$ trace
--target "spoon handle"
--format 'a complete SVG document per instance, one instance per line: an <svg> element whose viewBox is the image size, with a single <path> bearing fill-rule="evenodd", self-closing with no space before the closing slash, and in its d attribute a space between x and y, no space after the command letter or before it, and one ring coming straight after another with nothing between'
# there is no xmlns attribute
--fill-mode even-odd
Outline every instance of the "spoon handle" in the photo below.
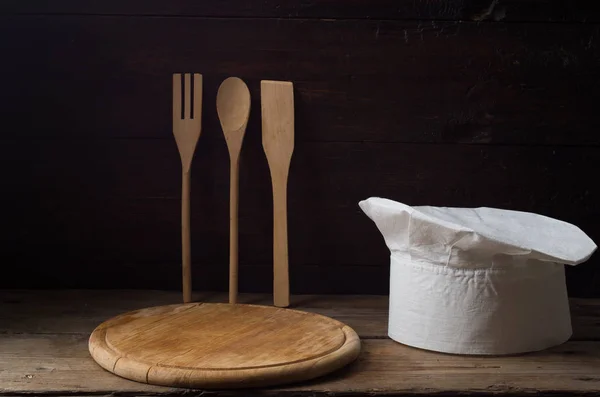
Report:
<svg viewBox="0 0 600 397"><path fill-rule="evenodd" d="M190 172L185 170L182 174L182 245L182 265L183 299L184 303L188 303L191 302L192 287L191 276L191 247L190 224Z"/></svg>
<svg viewBox="0 0 600 397"><path fill-rule="evenodd" d="M229 303L233 304L237 303L238 287L238 196L239 162L237 158L231 160L230 173L230 255L229 293Z"/></svg>

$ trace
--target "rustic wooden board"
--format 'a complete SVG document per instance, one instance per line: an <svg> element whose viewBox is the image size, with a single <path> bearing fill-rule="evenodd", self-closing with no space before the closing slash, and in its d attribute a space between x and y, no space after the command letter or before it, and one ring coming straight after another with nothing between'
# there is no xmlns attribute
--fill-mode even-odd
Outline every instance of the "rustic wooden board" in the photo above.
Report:
<svg viewBox="0 0 600 397"><path fill-rule="evenodd" d="M95 290L0 290L0 316L3 320L0 324L0 333L83 334L89 335L99 323L122 313L147 307L181 303L181 293L173 291L117 290L113 291ZM291 308L324 315L345 323L357 332L361 338L382 338L387 336L387 322L388 300L386 296L312 295L293 295L291 299ZM272 305L272 294L243 294L239 295L239 303L262 305ZM600 310L591 305L593 301L582 300L581 305L589 314L584 318L588 319L590 330L579 328L579 338L585 338L593 331L593 314ZM203 293L195 292L192 301L214 303L227 302L227 295L222 293Z"/></svg>
<svg viewBox="0 0 600 397"><path fill-rule="evenodd" d="M0 16L0 52L10 61L0 63L0 72L13 78L5 80L0 101L4 123L20 126L18 132L5 131L3 138L20 139L30 137L84 139L113 137L160 138L171 139L171 72L196 71L204 75L205 104L202 141L221 138L215 107L217 87L223 79L235 74L248 83L253 99L249 133L260 126L259 80L264 79L291 80L295 87L297 141L327 141L434 142L443 143L599 145L600 120L595 115L600 87L600 30L594 24L513 24L401 21L350 21L257 19L148 18L111 16L101 17L64 16Z"/></svg>
<svg viewBox="0 0 600 397"><path fill-rule="evenodd" d="M593 1L581 0L564 1L560 0L449 0L445 1L383 0L368 1L362 0L325 0L309 1L295 0L282 2L275 0L267 0L259 2L249 2L238 0L223 2L211 2L187 0L164 1L158 0L107 0L92 2L83 2L75 0L63 0L48 2L41 0L28 1L26 6L21 0L5 0L0 5L0 13L35 14L33 13L58 14L155 15L232 17L317 18L396 19L420 19L465 20L478 21L485 20L498 21L591 22L599 20L599 12Z"/></svg>
<svg viewBox="0 0 600 397"><path fill-rule="evenodd" d="M600 165L600 147L439 145L435 144L424 145L393 143L297 143L291 165L288 196L290 217L306 218L307 212L313 213L312 220L322 227L331 224L320 217L332 210L351 216L360 212L358 201L373 195L382 195L414 205L478 206L483 205L537 212L551 216L582 214L589 216L600 214L596 203L600 198L600 188L587 173ZM22 141L0 140L0 166L12 166L28 152L33 156L19 173L3 174L3 190L7 192L6 200L26 194L31 195L20 199L35 202L44 197L43 204L58 212L73 204L84 207L99 201L112 200L163 200L176 202L180 197L180 163L174 140L48 140L29 140L25 148ZM224 140L211 142L200 138L192 168L193 216L211 221L200 228L228 229L228 155ZM268 219L247 225L242 225L242 218L267 218L272 205L270 179L266 158L260 144L260 129L247 132L248 140L242 150L240 172L240 233L248 226L267 232L272 225ZM167 204L159 219L169 221ZM139 210L157 210L141 206ZM352 229L361 234L366 231L362 229Z"/></svg>
<svg viewBox="0 0 600 397"><path fill-rule="evenodd" d="M481 358L446 355L427 352L404 346L390 340L364 340L360 358L348 367L322 379L283 388L261 390L255 394L293 396L331 394L410 395L459 392L463 395L531 395L537 393L559 393L563 395L582 395L600 392L600 342L570 342L551 350L530 355L498 358ZM0 395L22 395L34 393L65 394L130 394L159 395L184 394L187 389L171 389L129 381L109 373L95 363L87 351L87 338L81 335L0 335ZM238 395L251 396L247 390ZM223 395L235 395L229 391Z"/></svg>
<svg viewBox="0 0 600 397"><path fill-rule="evenodd" d="M99 324L107 319L129 311L155 306L181 303L181 293L173 291L117 290L110 291L100 290L0 290L0 334L78 334L89 335ZM361 339L387 339L388 297L379 295L292 295L291 300L291 308L324 315L345 323L357 332ZM593 299L582 299L570 298L573 328L572 341L600 341L600 301ZM272 304L272 294L240 294L239 303L265 305ZM194 302L227 302L227 293L200 293L196 292L193 296Z"/></svg>
<svg viewBox="0 0 600 397"><path fill-rule="evenodd" d="M199 71L205 74L205 110L205 129L194 171L193 240L204 245L194 251L194 286L226 289L227 235L226 184L214 181L227 179L227 158L216 115L214 96L220 80L234 73L248 81L257 110L260 78L293 80L296 88L297 147L290 177L290 243L292 292L387 293L389 260L381 239L355 203L369 195L383 195L413 204L473 206L482 205L534 211L575 223L599 241L598 185L582 175L597 167L600 119L596 116L600 79L600 31L595 23L486 23L420 20L439 16L476 15L488 2L378 2L384 20L371 20L364 1L291 3L274 12L274 2L259 6L229 2L237 18L222 18L223 3L143 2L150 17L135 17L143 3L106 1L83 4L67 1L55 4L56 15L44 17L41 3L22 6L4 2L0 19L0 53L11 62L0 62L0 73L6 76L0 98L1 117L6 126L0 138L0 163L5 171L0 203L5 210L1 261L20 264L14 273L3 276L0 285L14 287L131 287L176 288L180 283L178 248L178 170L170 119L170 74L174 71ZM242 160L240 215L240 274L242 291L268 291L271 287L270 192L267 169L259 144L259 112L252 112ZM580 20L585 13L594 21L593 2L533 1L499 1L508 11L504 20ZM600 296L597 258L567 272L571 296ZM321 20L329 12L343 15L361 20ZM302 18L262 18L287 14L295 6ZM174 18L155 15L203 15L220 18ZM398 21L389 7L406 8ZM153 270L140 276L140 268Z"/></svg>
<svg viewBox="0 0 600 397"><path fill-rule="evenodd" d="M483 146L469 145L418 145L382 143L308 143L297 145L289 177L289 232L292 293L386 293L388 286L389 253L378 231L358 207L358 200L377 195L393 198L413 205L488 206L538 212L577 224L596 241L600 241L600 219L596 203L600 200L600 185L591 183L584 174L598 166L600 148ZM7 194L0 197L3 207L12 209L4 214L1 236L5 245L0 256L5 263L28 263L1 277L0 286L25 288L46 283L50 277L56 287L180 288L179 194L179 158L173 141L133 140L69 141L39 140L24 147L19 141L0 142L0 165L8 170L25 155L35 153L18 174L8 173L2 181ZM228 252L227 155L225 143L200 142L193 168L192 239L194 285L200 290L226 289ZM245 292L268 292L272 287L271 193L268 170L260 142L249 140L242 153L240 185L240 289ZM596 255L588 263L567 269L572 296L599 296ZM140 265L153 270L140 275ZM36 241L37 250L32 250L28 241ZM334 275L341 270L346 275L341 279Z"/></svg>
<svg viewBox="0 0 600 397"><path fill-rule="evenodd" d="M516 396L575 395L580 396L600 393L600 344L597 340L600 302L596 300L571 300L575 333L582 323L587 327L588 337L597 341L572 341L544 352L508 357L470 357L431 353L401 345L386 338L378 339L363 335L361 356L347 368L315 381L253 392L244 391L243 396L266 395L313 396L338 395L417 395L441 393L447 395L454 392L464 395L509 395ZM161 291L54 291L2 290L0 294L0 370L0 395L59 394L130 395L183 395L188 390L151 386L126 380L101 369L90 356L87 348L90 329L114 314L180 299L180 294ZM373 322L383 330L383 317L365 319L363 310L381 310L388 306L386 298L379 296L294 296L291 303L299 308L310 308L318 313L344 313L355 324ZM241 294L242 301L260 304L273 298L268 296ZM204 298L211 301L225 301L228 296L196 294L195 299ZM235 396L234 392L218 391L214 395ZM357 315L350 314L354 306Z"/></svg>

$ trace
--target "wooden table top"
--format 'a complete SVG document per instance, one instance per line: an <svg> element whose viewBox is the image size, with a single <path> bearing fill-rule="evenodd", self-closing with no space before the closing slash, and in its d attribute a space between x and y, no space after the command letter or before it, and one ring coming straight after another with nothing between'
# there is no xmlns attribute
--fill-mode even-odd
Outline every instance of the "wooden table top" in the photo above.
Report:
<svg viewBox="0 0 600 397"><path fill-rule="evenodd" d="M248 391L211 391L212 394L249 396L258 395L305 396L328 395L421 395L434 394L455 395L551 395L600 395L600 300L571 299L574 334L570 341L560 346L542 352L509 357L470 357L441 354L419 350L396 343L387 337L387 296L292 296L292 307L329 316L350 325L361 336L362 350L359 359L348 367L319 379L282 388L273 388ZM0 290L0 396L30 395L129 395L164 396L189 394L190 390L152 386L123 379L103 370L89 355L87 346L89 334L100 322L121 313L135 309L180 302L180 293L159 291L89 291L74 290L42 291ZM240 294L240 302L270 305L273 297L266 295ZM194 301L226 302L226 294L195 294Z"/></svg>

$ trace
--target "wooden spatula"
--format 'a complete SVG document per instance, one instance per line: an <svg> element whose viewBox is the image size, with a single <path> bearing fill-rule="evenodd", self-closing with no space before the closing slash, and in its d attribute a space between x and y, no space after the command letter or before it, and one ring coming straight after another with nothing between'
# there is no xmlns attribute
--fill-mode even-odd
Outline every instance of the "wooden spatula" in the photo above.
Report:
<svg viewBox="0 0 600 397"><path fill-rule="evenodd" d="M173 74L173 132L181 158L182 168L182 263L183 298L184 303L190 302L192 289L191 280L191 251L190 228L190 174L192 161L201 130L202 90L202 74L193 74L193 88L191 74L185 74L182 85L181 74Z"/></svg>
<svg viewBox="0 0 600 397"><path fill-rule="evenodd" d="M263 147L269 164L273 188L274 230L274 306L285 307L289 306L289 281L288 258L287 219L287 185L289 169L294 146L294 110L293 83L284 81L261 81L262 136Z"/></svg>
<svg viewBox="0 0 600 397"><path fill-rule="evenodd" d="M230 77L223 81L219 88L217 96L217 111L229 151L230 161L230 264L229 287L229 303L237 303L238 275L238 190L239 168L239 156L250 112L250 93L245 83L237 77Z"/></svg>

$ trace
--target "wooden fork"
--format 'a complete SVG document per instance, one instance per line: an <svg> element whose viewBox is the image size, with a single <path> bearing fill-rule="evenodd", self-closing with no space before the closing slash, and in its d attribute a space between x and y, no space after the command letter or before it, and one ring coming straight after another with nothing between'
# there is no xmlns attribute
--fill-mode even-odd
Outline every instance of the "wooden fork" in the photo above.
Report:
<svg viewBox="0 0 600 397"><path fill-rule="evenodd" d="M181 207L182 221L182 264L183 302L188 304L191 300L192 287L191 278L191 249L190 226L190 177L192 160L201 131L202 95L202 74L193 74L193 88L191 74L184 74L183 83L181 74L177 73L173 75L173 132L180 155L182 166L182 203ZM182 96L182 84L184 96Z"/></svg>

